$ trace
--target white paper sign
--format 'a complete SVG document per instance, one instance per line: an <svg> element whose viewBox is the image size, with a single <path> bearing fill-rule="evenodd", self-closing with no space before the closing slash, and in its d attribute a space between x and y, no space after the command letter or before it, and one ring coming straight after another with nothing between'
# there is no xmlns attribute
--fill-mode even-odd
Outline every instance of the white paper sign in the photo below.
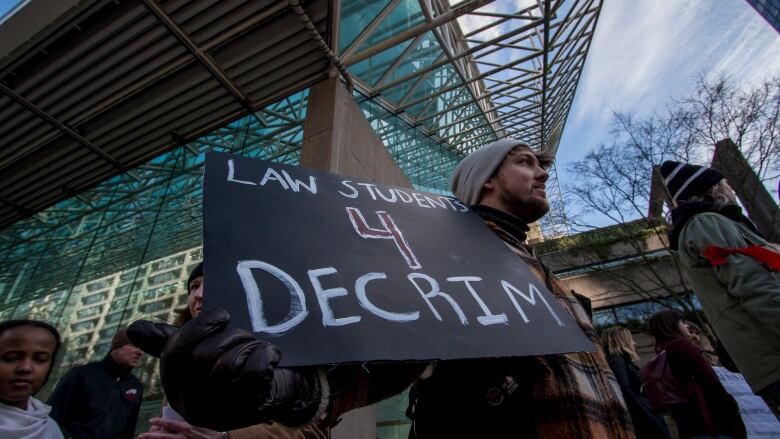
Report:
<svg viewBox="0 0 780 439"><path fill-rule="evenodd" d="M735 399L739 407L740 412L747 431L748 438L759 438L763 439L774 438L780 438L780 423L766 404L762 398L754 394L746 382L742 374L733 373L722 367L713 367L724 387Z"/></svg>

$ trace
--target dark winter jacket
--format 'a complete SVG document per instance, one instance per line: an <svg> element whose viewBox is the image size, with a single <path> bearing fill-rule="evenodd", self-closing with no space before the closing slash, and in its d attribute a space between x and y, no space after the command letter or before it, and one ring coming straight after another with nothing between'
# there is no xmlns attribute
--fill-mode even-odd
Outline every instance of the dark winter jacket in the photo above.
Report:
<svg viewBox="0 0 780 439"><path fill-rule="evenodd" d="M641 393L641 378L639 374L639 369L627 355L612 354L608 356L607 360L618 381L625 401L632 419L638 439L667 439L671 437L662 417L652 412L649 403Z"/></svg>
<svg viewBox="0 0 780 439"><path fill-rule="evenodd" d="M68 371L60 381L47 403L52 406L51 417L55 419L68 437L76 439L133 439L142 398L143 389L142 383L128 371L121 368L108 356L101 361L74 368Z"/></svg>
<svg viewBox="0 0 780 439"><path fill-rule="evenodd" d="M599 348L595 353L578 353L519 358L442 361L436 365L431 376L418 382L411 391L411 406L407 414L415 420L410 437L425 438L483 437L488 438L634 438L634 432L628 412L622 400L617 382ZM524 244L526 225L508 214L483 206L475 206L474 210L479 213L490 227L552 292L588 336L599 346L598 339L579 301L552 276L548 274L528 246Z"/></svg>
<svg viewBox="0 0 780 439"><path fill-rule="evenodd" d="M715 266L704 254L709 246L733 249L756 247L771 248L770 244L759 235L750 221L742 215L738 205L729 205L718 208L708 203L684 203L672 211L674 227L671 237L672 248L678 252L681 265L688 277L710 323L754 392L758 392L770 385L780 381L780 273L772 270L753 257L741 254L731 254L723 264ZM780 247L773 247L775 252L780 251Z"/></svg>
<svg viewBox="0 0 780 439"><path fill-rule="evenodd" d="M676 423L680 438L684 439L696 436L713 436L722 435L737 438L746 438L746 431L736 401L723 387L714 371L695 345L686 339L678 338L667 343L663 346L673 375L679 380L683 388L690 389L688 401L672 409L672 416Z"/></svg>

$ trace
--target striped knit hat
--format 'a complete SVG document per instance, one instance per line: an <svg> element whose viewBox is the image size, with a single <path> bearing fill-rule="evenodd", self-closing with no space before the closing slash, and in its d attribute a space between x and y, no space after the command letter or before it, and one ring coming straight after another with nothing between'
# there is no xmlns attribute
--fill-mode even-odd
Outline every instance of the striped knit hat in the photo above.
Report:
<svg viewBox="0 0 780 439"><path fill-rule="evenodd" d="M701 196L721 180L725 177L717 170L707 167L672 161L665 161L661 166L660 170L672 198L675 202L688 199L693 196Z"/></svg>

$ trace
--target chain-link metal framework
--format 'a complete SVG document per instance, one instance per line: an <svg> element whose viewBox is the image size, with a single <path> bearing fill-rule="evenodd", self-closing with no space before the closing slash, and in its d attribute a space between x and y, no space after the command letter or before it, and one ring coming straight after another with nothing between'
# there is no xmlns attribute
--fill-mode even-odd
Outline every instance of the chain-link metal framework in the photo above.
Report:
<svg viewBox="0 0 780 439"><path fill-rule="evenodd" d="M358 89L404 119L441 144L460 153L467 153L497 138L510 136L525 139L534 149L556 151L596 24L601 1L466 1L452 5L442 0L404 0L380 1L365 0L342 4L341 30L338 48L339 60L350 69Z"/></svg>

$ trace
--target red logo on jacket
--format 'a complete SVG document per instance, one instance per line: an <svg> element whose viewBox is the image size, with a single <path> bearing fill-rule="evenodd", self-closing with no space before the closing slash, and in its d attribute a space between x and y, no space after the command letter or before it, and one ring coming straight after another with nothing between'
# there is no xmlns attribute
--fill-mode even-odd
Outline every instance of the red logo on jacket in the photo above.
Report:
<svg viewBox="0 0 780 439"><path fill-rule="evenodd" d="M124 393L124 399L128 401L135 402L139 400L138 390L134 388L133 388L126 390Z"/></svg>

